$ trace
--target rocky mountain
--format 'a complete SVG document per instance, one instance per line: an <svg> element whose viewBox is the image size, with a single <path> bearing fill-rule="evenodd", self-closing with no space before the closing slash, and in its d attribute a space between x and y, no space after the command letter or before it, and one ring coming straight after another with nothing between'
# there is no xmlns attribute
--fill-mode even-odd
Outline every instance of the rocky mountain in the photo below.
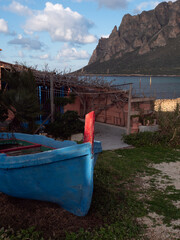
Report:
<svg viewBox="0 0 180 240"><path fill-rule="evenodd" d="M90 59L88 66L84 68L87 72L92 68L91 65L95 67L98 63L99 64L105 63L106 71L111 72L111 63L108 67L108 65L113 59L114 64L116 60L120 61L128 57L130 61L131 56L137 58L142 59L149 54L151 55L161 48L166 49L169 45L175 41L174 44L179 46L180 26L180 0L175 1L177 2L162 2L153 10L148 11L144 11L140 14L132 16L128 14L124 16L121 23L119 27L115 26L110 35L109 38L101 38Z"/></svg>

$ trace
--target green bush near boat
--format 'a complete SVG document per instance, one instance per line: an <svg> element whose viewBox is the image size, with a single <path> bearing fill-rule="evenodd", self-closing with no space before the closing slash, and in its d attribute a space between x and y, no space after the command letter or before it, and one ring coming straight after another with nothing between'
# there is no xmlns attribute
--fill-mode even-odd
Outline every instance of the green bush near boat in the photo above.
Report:
<svg viewBox="0 0 180 240"><path fill-rule="evenodd" d="M72 134L81 133L84 131L84 123L80 121L77 112L73 111L68 111L63 114L62 113L58 113L55 117L55 121L46 125L45 130L47 133L51 135L55 138L68 139Z"/></svg>

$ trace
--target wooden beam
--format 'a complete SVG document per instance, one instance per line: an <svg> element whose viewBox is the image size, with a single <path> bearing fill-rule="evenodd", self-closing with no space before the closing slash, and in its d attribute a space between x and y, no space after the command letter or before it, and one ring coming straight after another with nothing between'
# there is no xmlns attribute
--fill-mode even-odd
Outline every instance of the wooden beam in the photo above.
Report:
<svg viewBox="0 0 180 240"><path fill-rule="evenodd" d="M133 98L131 99L131 103L136 102L144 102L149 101L153 101L156 99L153 97L150 97L146 98Z"/></svg>
<svg viewBox="0 0 180 240"><path fill-rule="evenodd" d="M132 92L132 83L129 88L129 92L128 103L128 110L127 125L127 135L129 135L131 131L131 125L130 127L131 123L131 106Z"/></svg>
<svg viewBox="0 0 180 240"><path fill-rule="evenodd" d="M51 113L51 123L55 122L54 121L54 78L51 74L50 79L50 99Z"/></svg>
<svg viewBox="0 0 180 240"><path fill-rule="evenodd" d="M48 116L41 124L34 132L35 135L45 123L51 116L51 114L48 115Z"/></svg>

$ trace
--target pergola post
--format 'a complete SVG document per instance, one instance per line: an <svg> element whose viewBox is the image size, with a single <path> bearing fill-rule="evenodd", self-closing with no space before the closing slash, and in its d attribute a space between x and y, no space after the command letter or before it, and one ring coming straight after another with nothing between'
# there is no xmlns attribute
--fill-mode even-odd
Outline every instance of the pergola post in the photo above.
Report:
<svg viewBox="0 0 180 240"><path fill-rule="evenodd" d="M127 135L129 135L131 131L131 106L132 92L132 85L131 83L129 89L128 104L128 109L127 124Z"/></svg>
<svg viewBox="0 0 180 240"><path fill-rule="evenodd" d="M52 74L50 77L50 100L51 114L51 123L55 122L54 121L54 80Z"/></svg>

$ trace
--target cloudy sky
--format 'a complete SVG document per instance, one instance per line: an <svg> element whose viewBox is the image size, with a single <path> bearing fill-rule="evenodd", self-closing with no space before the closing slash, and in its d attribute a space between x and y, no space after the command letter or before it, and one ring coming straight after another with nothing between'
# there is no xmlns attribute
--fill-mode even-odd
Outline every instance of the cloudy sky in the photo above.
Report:
<svg viewBox="0 0 180 240"><path fill-rule="evenodd" d="M127 13L134 15L139 13L144 10L149 10L154 8L160 1L126 0L52 0L48 1L42 0L0 0L0 48L4 51L0 51L0 60L3 61L13 63L17 62L25 64L28 66L36 66L42 70L47 64L50 70L56 69L59 71L70 71L79 69L87 64L91 55L97 44L100 37L108 37L115 25L119 26L123 16Z"/></svg>

